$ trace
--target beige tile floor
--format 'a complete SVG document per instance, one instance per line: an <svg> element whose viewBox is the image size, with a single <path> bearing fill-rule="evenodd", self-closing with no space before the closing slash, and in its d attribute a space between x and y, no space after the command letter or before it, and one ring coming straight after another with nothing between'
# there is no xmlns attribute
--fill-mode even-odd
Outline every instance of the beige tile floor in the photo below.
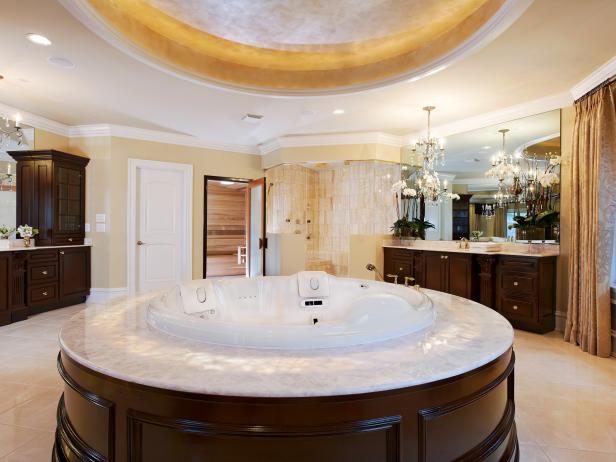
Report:
<svg viewBox="0 0 616 462"><path fill-rule="evenodd" d="M522 462L616 462L616 360L593 357L562 341L558 332L543 336L517 331L515 345L517 358L516 369L516 419L518 426ZM0 328L0 462L49 462L52 447L56 405L63 387L56 371L57 335L62 323L86 305L80 305L34 316L23 322Z"/></svg>

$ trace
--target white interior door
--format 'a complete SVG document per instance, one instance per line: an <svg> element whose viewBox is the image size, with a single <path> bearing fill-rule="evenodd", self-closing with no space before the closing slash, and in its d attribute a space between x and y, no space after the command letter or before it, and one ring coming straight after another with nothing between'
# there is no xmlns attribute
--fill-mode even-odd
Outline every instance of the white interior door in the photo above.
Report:
<svg viewBox="0 0 616 462"><path fill-rule="evenodd" d="M135 290L146 291L167 287L182 280L190 279L190 250L187 255L186 250L191 248L189 210L192 210L192 204L187 202L187 174L180 169L164 167L172 164L150 166L140 166L136 168L135 189L135 240L133 244L135 249Z"/></svg>

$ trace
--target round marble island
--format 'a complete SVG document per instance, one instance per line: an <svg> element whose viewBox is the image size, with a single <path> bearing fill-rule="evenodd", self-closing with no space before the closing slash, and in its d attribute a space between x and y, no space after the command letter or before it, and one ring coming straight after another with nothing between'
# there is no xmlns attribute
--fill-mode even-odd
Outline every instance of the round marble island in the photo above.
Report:
<svg viewBox="0 0 616 462"><path fill-rule="evenodd" d="M512 327L501 315L486 307L452 295L426 290L436 309L436 323L431 330L378 343L353 347L303 350L264 350L219 346L175 337L150 328L145 319L146 303L151 295L87 309L74 316L61 330L58 369L66 384L58 408L58 423L53 461L234 462L244 461L343 462L443 461L458 460L514 461L519 459L514 419Z"/></svg>

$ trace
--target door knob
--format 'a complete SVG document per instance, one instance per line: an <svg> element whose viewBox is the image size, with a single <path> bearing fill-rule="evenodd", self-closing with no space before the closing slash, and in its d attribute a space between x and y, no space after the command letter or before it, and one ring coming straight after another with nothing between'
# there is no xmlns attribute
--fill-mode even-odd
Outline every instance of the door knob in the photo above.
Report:
<svg viewBox="0 0 616 462"><path fill-rule="evenodd" d="M139 240L137 241L137 245L138 245L140 246L145 244L143 241Z"/></svg>

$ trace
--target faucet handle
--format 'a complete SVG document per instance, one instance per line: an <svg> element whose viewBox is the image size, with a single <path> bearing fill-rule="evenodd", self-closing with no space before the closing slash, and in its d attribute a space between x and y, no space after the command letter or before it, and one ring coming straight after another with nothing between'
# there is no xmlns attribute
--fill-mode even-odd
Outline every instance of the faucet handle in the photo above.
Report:
<svg viewBox="0 0 616 462"><path fill-rule="evenodd" d="M409 281L415 281L415 278L410 276L405 276L404 279L404 283L405 287L409 287Z"/></svg>
<svg viewBox="0 0 616 462"><path fill-rule="evenodd" d="M396 274L387 274L386 277L395 279L394 280L394 284L398 284L398 277L400 277Z"/></svg>

